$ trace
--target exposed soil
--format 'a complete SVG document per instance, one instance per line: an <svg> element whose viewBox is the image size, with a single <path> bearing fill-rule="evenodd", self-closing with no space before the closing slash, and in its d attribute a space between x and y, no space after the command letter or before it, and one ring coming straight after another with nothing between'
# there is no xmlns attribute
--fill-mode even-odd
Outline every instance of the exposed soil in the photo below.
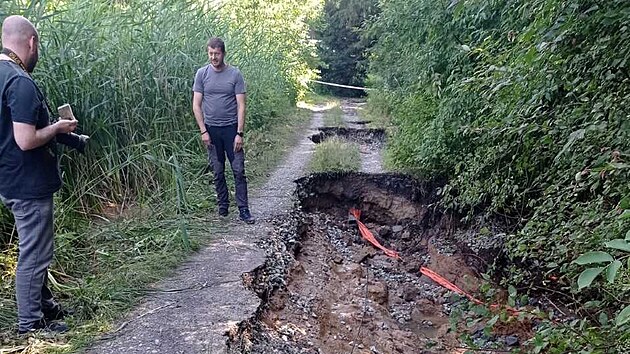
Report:
<svg viewBox="0 0 630 354"><path fill-rule="evenodd" d="M466 291L474 293L479 287L478 268L488 261L479 256L469 257L470 247L449 236L456 234L456 223L431 207L435 199L436 183L422 183L403 175L348 173L344 174L318 174L296 180L298 204L290 214L274 220L274 230L261 242L268 256L264 265L245 276L245 284L261 298L262 303L254 317L241 323L231 335L229 346L232 353L443 353L462 346L458 338L460 334L468 332L473 336L482 334L479 326L468 330L457 325L455 332L449 323L449 317L453 304L460 300L454 299L451 293L419 273L420 266L428 267ZM391 259L362 239L352 218L347 217L350 206L363 211L362 220L381 244L400 253L402 260ZM531 336L531 327L507 326L496 333L490 344L496 347L515 345Z"/></svg>
<svg viewBox="0 0 630 354"><path fill-rule="evenodd" d="M348 122L346 123L351 124L362 126L364 126L371 123L371 121L352 120L351 120L346 121Z"/></svg>
<svg viewBox="0 0 630 354"><path fill-rule="evenodd" d="M323 127L319 129L319 133L311 136L310 139L317 144L322 142L332 137L340 137L350 141L365 145L369 145L375 147L380 147L385 141L386 136L384 129L374 129L334 127Z"/></svg>

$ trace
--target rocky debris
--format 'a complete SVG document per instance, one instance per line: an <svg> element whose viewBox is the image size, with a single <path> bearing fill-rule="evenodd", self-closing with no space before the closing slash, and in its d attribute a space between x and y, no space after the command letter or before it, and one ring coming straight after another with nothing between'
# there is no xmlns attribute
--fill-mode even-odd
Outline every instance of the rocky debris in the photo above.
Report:
<svg viewBox="0 0 630 354"><path fill-rule="evenodd" d="M386 283L379 281L371 281L368 286L368 298L377 303L381 305L386 305L388 301L388 288Z"/></svg>
<svg viewBox="0 0 630 354"><path fill-rule="evenodd" d="M373 257L377 254L377 250L373 247L367 245L360 248L360 249L354 257L353 260L358 263L361 263L368 259Z"/></svg>
<svg viewBox="0 0 630 354"><path fill-rule="evenodd" d="M386 239L392 236L393 230L393 228L388 226L389 225L385 225L378 228L378 236L384 239Z"/></svg>
<svg viewBox="0 0 630 354"><path fill-rule="evenodd" d="M419 290L418 287L411 284L407 284L403 286L402 293L402 298L406 301L411 301L415 299L419 294Z"/></svg>
<svg viewBox="0 0 630 354"><path fill-rule="evenodd" d="M433 198L424 185L390 175L377 177L359 174L313 175L298 181L298 204L291 214L273 219L274 230L260 242L268 256L264 266L244 277L245 283L260 296L263 302L255 318L239 326L239 330L229 341L234 353L401 353L440 353L459 344L457 334L449 331L449 316L454 306L458 306L466 301L420 274L419 267L428 266L466 290L474 289L476 285L466 283L466 277L475 275L460 254L460 243L452 237L443 237L444 224L433 228L427 222L432 218L419 201ZM402 260L391 259L360 236L355 220L348 218L348 209L352 206L363 208L362 220L382 245L400 252ZM519 345L509 333L500 338L486 338L473 335L473 339L484 345L504 346ZM380 211L397 205L401 203L401 210Z"/></svg>
<svg viewBox="0 0 630 354"><path fill-rule="evenodd" d="M503 339L506 345L511 347L516 346L519 344L519 340L518 337L511 335L509 336L505 336Z"/></svg>
<svg viewBox="0 0 630 354"><path fill-rule="evenodd" d="M453 239L433 237L430 241L435 248L439 254L447 256L453 256L457 251L457 247L455 243L451 240Z"/></svg>

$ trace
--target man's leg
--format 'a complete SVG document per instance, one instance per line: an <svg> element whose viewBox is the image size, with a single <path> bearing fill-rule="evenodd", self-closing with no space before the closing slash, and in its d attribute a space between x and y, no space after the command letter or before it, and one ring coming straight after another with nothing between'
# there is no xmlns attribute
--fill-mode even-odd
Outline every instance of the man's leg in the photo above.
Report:
<svg viewBox="0 0 630 354"><path fill-rule="evenodd" d="M47 274L45 275L41 293L42 294L41 303L41 307L45 320L60 320L73 312L66 310L61 308L60 304L55 301L53 295L51 291L47 285L48 281L48 277Z"/></svg>
<svg viewBox="0 0 630 354"><path fill-rule="evenodd" d="M237 152L233 152L233 147L227 154L231 167L234 176L235 186L235 192L236 202L239 209L248 208L248 200L247 181L245 173L245 165L244 163L245 159L244 148Z"/></svg>
<svg viewBox="0 0 630 354"><path fill-rule="evenodd" d="M245 173L245 154L243 149L235 153L233 146L236 135L236 127L225 132L225 141L231 141L231 149L226 149L226 153L229 160L234 177L235 183L235 192L236 202L239 209L239 217L244 221L248 223L254 223L255 219L251 216L248 205L248 198L247 181Z"/></svg>
<svg viewBox="0 0 630 354"><path fill-rule="evenodd" d="M50 310L58 306L53 297L53 295L50 289L48 288L47 283L48 283L47 274L46 275L43 280L41 295L42 293L41 303L42 307L42 311Z"/></svg>
<svg viewBox="0 0 630 354"><path fill-rule="evenodd" d="M3 200L11 210L14 216L19 239L19 252L16 276L16 294L18 309L18 319L19 331L27 331L35 326L42 318L42 294L48 267L52 261L53 253L53 197L35 200L19 200L13 199Z"/></svg>
<svg viewBox="0 0 630 354"><path fill-rule="evenodd" d="M225 145L219 134L216 132L221 128L209 128L208 131L210 134L212 144L208 147L208 153L214 176L214 184L217 197L217 202L219 209L227 211L229 207L229 197L227 185L225 178Z"/></svg>

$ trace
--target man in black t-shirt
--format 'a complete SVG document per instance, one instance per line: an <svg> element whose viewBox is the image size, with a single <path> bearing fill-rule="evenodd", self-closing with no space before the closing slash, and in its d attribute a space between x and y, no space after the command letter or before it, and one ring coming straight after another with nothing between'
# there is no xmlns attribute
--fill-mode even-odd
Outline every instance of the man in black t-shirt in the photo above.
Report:
<svg viewBox="0 0 630 354"><path fill-rule="evenodd" d="M62 186L58 168L55 135L71 133L76 128L77 120L60 120L51 124L48 109L43 95L30 76L38 60L38 49L39 39L37 31L31 22L20 16L8 16L2 24L2 53L0 57L0 198L13 214L19 238L19 253L16 274L16 294L18 310L18 332L22 334L39 329L61 332L68 330L64 323L54 322L66 314L55 301L46 284L47 270L53 258L53 194Z"/></svg>

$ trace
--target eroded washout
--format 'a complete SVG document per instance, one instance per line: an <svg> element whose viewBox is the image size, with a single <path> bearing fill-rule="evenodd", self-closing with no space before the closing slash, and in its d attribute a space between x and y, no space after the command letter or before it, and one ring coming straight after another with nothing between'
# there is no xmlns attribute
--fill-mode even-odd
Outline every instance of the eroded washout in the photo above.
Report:
<svg viewBox="0 0 630 354"><path fill-rule="evenodd" d="M485 271L486 265L495 261L503 241L498 226L489 227L487 242L471 244L465 235L476 230L460 227L459 221L437 209L438 191L442 184L435 182L421 182L407 176L396 174L341 173L337 174L315 174L297 180L297 204L291 213L273 219L274 229L260 242L268 255L263 266L243 276L244 283L261 298L261 304L255 315L229 334L228 346L231 353L441 353L463 347L459 337L467 332L472 337L487 336L482 325L471 328L449 323L449 316L455 304L464 300L421 274L420 267L427 267L469 293L475 293L480 285L479 273ZM483 344L497 348L512 348L530 337L531 328L519 327L492 334ZM399 252L401 259L392 259L363 239L353 218L348 216L350 207L361 210L361 220L383 246Z"/></svg>
<svg viewBox="0 0 630 354"><path fill-rule="evenodd" d="M384 129L376 128L357 128L335 127L320 127L318 133L310 136L311 141L318 144L332 137L338 137L347 141L358 143L364 145L375 147L381 147L385 140L386 133Z"/></svg>

